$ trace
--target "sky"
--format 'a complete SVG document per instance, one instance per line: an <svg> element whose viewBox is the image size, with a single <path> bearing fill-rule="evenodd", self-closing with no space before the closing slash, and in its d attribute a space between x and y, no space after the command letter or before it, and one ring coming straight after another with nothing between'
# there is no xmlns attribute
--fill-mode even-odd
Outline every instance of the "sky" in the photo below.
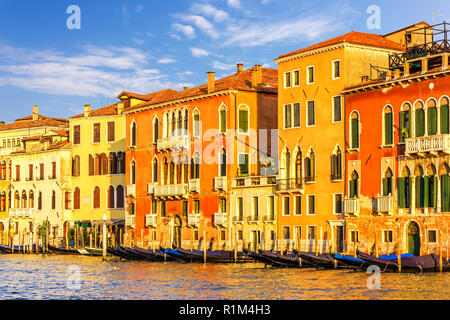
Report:
<svg viewBox="0 0 450 320"><path fill-rule="evenodd" d="M120 92L129 91L144 94L168 88L180 90L185 86L191 87L205 83L208 71L215 71L217 79L236 72L236 63L243 63L246 69L258 63L268 68L276 68L275 57L351 31L385 34L421 21L438 23L450 19L450 0L444 0L333 0L145 0L0 0L0 70L1 120L7 122L31 114L33 105L38 105L40 114L65 118L82 113L84 103L96 108L115 103ZM66 24L74 12L67 10L72 4L80 8L80 29L69 29ZM375 29L367 22L373 12L367 9L375 4L380 10L380 23Z"/></svg>

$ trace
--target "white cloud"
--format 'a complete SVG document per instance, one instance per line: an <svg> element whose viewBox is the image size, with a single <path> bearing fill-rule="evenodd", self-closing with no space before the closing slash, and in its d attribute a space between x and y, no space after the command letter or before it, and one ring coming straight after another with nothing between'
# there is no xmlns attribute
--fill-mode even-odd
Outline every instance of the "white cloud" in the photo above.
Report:
<svg viewBox="0 0 450 320"><path fill-rule="evenodd" d="M210 37L214 39L218 39L219 35L214 26L205 18L201 16L197 15L193 15L177 14L176 17L182 20L182 21L190 23L194 25L198 28L204 33Z"/></svg>
<svg viewBox="0 0 450 320"><path fill-rule="evenodd" d="M193 5L192 4L191 10L195 13L204 14L204 15L213 17L214 21L221 22L229 18L229 17L228 13L222 10L216 8L208 4L201 4L197 3Z"/></svg>
<svg viewBox="0 0 450 320"><path fill-rule="evenodd" d="M229 70L234 68L237 66L234 64L226 64L218 61L214 61L212 62L212 66L214 69L223 70Z"/></svg>
<svg viewBox="0 0 450 320"><path fill-rule="evenodd" d="M166 64L175 63L176 61L175 59L169 58L162 58L158 60L158 63L162 64Z"/></svg>
<svg viewBox="0 0 450 320"><path fill-rule="evenodd" d="M235 8L239 8L241 7L240 0L227 0L228 7L229 6Z"/></svg>
<svg viewBox="0 0 450 320"><path fill-rule="evenodd" d="M190 48L192 55L192 56L197 58L199 57L206 56L210 55L210 52L206 50L200 48L196 48L192 47Z"/></svg>
<svg viewBox="0 0 450 320"><path fill-rule="evenodd" d="M195 38L195 31L193 27L189 25L183 25L178 23L174 23L173 25L172 23L172 29L176 31L181 32L188 38L191 39Z"/></svg>
<svg viewBox="0 0 450 320"><path fill-rule="evenodd" d="M134 9L136 13L141 13L143 10L144 9L143 5L136 5L134 8Z"/></svg>
<svg viewBox="0 0 450 320"><path fill-rule="evenodd" d="M0 45L0 86L12 85L29 91L57 95L97 97L112 97L124 90L145 93L168 88L179 89L188 84L171 81L169 75L161 74L158 69L148 67L151 57L138 49L126 47L108 47L84 46L81 53L71 56L58 52L49 50L45 51L34 51L27 49L28 56L24 58L21 54L26 49L3 46ZM15 51L18 53L15 59L10 56L8 60L4 59Z"/></svg>

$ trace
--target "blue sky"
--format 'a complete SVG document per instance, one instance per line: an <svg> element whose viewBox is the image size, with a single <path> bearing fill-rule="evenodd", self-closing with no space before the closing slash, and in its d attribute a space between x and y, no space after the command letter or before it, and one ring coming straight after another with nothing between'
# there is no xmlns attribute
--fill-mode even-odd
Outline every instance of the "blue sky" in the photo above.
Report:
<svg viewBox="0 0 450 320"><path fill-rule="evenodd" d="M218 78L235 72L236 63L242 62L247 69L255 64L276 68L273 59L281 55L353 30L384 34L423 20L431 22L433 12L440 14L433 19L435 23L450 19L450 4L448 0L421 1L411 0L358 0L321 0L315 1L301 0L132 0L128 1L116 0L0 0L0 70L1 120L9 122L30 113L34 104L39 105L40 113L51 116L66 117L81 113L83 105L89 103L95 108L113 103L120 92L124 90L143 94L167 88L177 89L206 83L206 71L215 71ZM67 9L71 5L78 5L81 10L81 30L70 30L66 27ZM381 29L369 30L366 23L369 16L366 11L371 4L381 8Z"/></svg>

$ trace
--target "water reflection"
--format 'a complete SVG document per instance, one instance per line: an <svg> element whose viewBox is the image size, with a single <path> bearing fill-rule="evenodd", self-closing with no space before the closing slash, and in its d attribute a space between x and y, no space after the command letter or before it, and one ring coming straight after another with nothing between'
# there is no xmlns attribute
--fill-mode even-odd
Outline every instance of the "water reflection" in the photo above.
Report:
<svg viewBox="0 0 450 320"><path fill-rule="evenodd" d="M219 265L209 264L197 264L128 262L113 260L102 263L100 258L77 256L26 256L0 255L0 299L257 299L385 299L448 299L450 292L450 278L448 274L381 274L381 290L367 290L368 274L359 272L335 270L319 271L312 269L266 269L260 264ZM75 277L67 269L72 266L77 266L80 271L78 289L72 289Z"/></svg>

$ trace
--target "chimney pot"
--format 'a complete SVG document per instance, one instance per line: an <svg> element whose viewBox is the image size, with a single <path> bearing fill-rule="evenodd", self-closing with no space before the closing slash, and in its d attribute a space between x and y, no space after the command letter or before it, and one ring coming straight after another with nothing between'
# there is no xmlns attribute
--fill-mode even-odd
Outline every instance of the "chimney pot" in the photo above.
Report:
<svg viewBox="0 0 450 320"><path fill-rule="evenodd" d="M36 105L34 105L33 108L32 116L32 120L33 122L38 120L39 118L38 110L38 106Z"/></svg>
<svg viewBox="0 0 450 320"><path fill-rule="evenodd" d="M208 79L208 83L207 87L208 89L208 93L214 91L215 87L215 72L210 72L212 71L208 72L207 71Z"/></svg>
<svg viewBox="0 0 450 320"><path fill-rule="evenodd" d="M183 91L187 91L188 89L189 88L185 86L184 88L183 86Z"/></svg>
<svg viewBox="0 0 450 320"><path fill-rule="evenodd" d="M91 105L89 104L85 104L84 107L84 117L88 117L90 115L91 109Z"/></svg>
<svg viewBox="0 0 450 320"><path fill-rule="evenodd" d="M237 72L238 74L244 71L244 67L243 63L238 63L237 66Z"/></svg>
<svg viewBox="0 0 450 320"><path fill-rule="evenodd" d="M255 65L253 69L252 70L252 88L257 89L260 84L262 83L262 66L260 65Z"/></svg>
<svg viewBox="0 0 450 320"><path fill-rule="evenodd" d="M123 113L124 108L124 104L123 102L119 102L117 105L117 114L119 114L119 115Z"/></svg>

